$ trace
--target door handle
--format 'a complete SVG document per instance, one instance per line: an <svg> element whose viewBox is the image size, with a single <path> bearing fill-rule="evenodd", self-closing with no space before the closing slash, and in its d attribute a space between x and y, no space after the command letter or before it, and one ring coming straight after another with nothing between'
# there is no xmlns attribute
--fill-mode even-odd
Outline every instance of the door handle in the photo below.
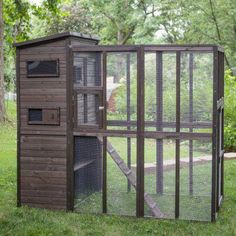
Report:
<svg viewBox="0 0 236 236"><path fill-rule="evenodd" d="M99 111L100 111L104 110L104 106L99 106Z"/></svg>

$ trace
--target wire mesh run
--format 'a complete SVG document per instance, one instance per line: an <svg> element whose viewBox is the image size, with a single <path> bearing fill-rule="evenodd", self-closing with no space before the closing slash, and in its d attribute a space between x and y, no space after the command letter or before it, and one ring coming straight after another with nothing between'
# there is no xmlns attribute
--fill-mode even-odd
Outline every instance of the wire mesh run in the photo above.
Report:
<svg viewBox="0 0 236 236"><path fill-rule="evenodd" d="M83 128L76 126L75 131L84 135L83 140L78 145L78 152L89 160L97 153L102 153L98 146L103 142L103 165L102 174L103 186L89 188L89 192L78 180L76 195L77 204L83 202L80 191L92 201L88 204L98 206L101 212L109 214L159 218L213 221L222 200L223 190L222 177L223 159L223 91L222 54L220 59L214 48L184 47L171 46L165 50L165 47L145 46L131 47L130 52L127 46L124 51L109 47L99 47L96 53L75 53L74 74L74 89L77 93L77 101L76 105L78 122L84 123ZM94 182L83 182L87 186L92 186L96 182L93 178L96 171L101 174L101 166L95 165L85 172L75 171L75 179L93 179ZM96 72L92 74L93 79L86 79L86 66L90 66ZM95 93L78 92L78 87L94 87ZM85 129L91 124L97 124L101 128ZM103 82L96 83L97 77L103 78ZM101 86L100 91L102 96L98 95L97 86ZM91 104L92 109L86 108L85 104ZM92 134L99 138L86 137ZM99 111L101 119L96 118ZM81 203L78 208L84 209ZM97 201L90 197L96 196ZM88 57L93 58L88 63ZM86 148L79 148L83 144Z"/></svg>

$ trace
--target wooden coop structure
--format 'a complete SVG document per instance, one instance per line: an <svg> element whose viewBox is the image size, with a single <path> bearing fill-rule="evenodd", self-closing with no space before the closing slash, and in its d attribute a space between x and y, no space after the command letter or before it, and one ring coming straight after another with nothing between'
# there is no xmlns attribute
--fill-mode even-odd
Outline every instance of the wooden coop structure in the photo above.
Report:
<svg viewBox="0 0 236 236"><path fill-rule="evenodd" d="M32 207L73 210L80 212L102 213L148 217L211 221L215 220L223 199L223 163L224 63L224 53L222 48L214 45L150 45L104 46L98 45L99 39L94 36L68 32L15 44L16 49L17 97L18 124L17 153L17 198L18 206L25 205Z"/></svg>

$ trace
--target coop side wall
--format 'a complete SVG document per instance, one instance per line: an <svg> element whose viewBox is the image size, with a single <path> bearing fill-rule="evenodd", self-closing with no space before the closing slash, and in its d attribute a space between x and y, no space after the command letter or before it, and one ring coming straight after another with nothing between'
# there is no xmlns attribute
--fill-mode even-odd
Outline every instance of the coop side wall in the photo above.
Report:
<svg viewBox="0 0 236 236"><path fill-rule="evenodd" d="M17 206L26 205L33 207L59 209L72 209L73 201L73 169L73 149L72 120L71 95L66 89L71 85L68 71L69 63L71 63L68 53L68 45L72 44L83 45L95 45L99 41L72 37L68 37L64 39L55 40L21 48L17 48L16 68L17 78L17 111L18 115L17 162L18 163L17 174L18 178L17 183ZM59 60L59 77L42 77L28 78L27 73L26 62L30 60L41 60ZM52 109L59 108L59 125L36 125L28 124L28 108L44 108Z"/></svg>
<svg viewBox="0 0 236 236"><path fill-rule="evenodd" d="M62 209L66 209L66 134L67 130L66 83L66 39L49 43L45 43L40 45L17 50L18 72L18 148L18 205L27 205L32 207ZM59 77L27 78L26 60L41 60L59 59ZM28 125L28 108L60 108L60 125Z"/></svg>

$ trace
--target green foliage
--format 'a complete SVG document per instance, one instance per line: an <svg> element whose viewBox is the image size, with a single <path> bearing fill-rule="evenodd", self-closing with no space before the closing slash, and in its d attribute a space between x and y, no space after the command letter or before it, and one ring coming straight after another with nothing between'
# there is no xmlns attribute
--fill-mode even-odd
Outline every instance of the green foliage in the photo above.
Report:
<svg viewBox="0 0 236 236"><path fill-rule="evenodd" d="M6 90L14 90L15 78L15 70L14 72L15 64L15 50L12 44L16 42L27 40L30 38L31 32L31 26L32 28L31 21L33 16L36 16L41 19L45 19L49 21L50 17L50 14L59 15L59 11L58 6L61 0L44 0L41 6L37 6L32 4L27 0L17 0L19 1L11 0L4 0L3 7L4 31L4 66L5 86Z"/></svg>
<svg viewBox="0 0 236 236"><path fill-rule="evenodd" d="M224 138L224 142L225 150L227 150L236 151L236 76L233 76L230 70L225 71L225 86L224 111L225 127Z"/></svg>

